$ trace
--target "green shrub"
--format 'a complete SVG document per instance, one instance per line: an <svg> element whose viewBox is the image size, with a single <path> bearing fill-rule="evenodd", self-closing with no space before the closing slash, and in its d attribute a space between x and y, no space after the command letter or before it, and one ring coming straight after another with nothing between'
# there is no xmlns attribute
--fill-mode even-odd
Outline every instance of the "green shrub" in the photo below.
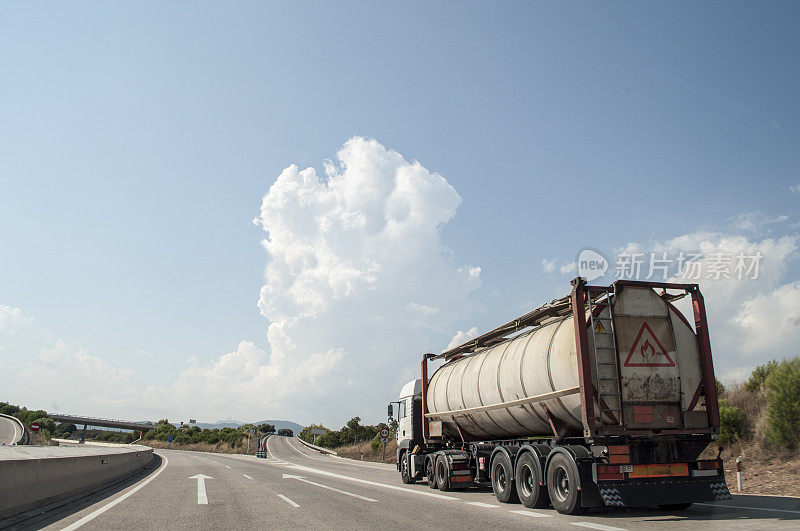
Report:
<svg viewBox="0 0 800 531"><path fill-rule="evenodd" d="M744 424L744 416L741 411L737 408L728 404L724 399L718 401L719 406L720 424L720 432L717 440L720 446L728 446L733 440L737 439L741 436Z"/></svg>
<svg viewBox="0 0 800 531"><path fill-rule="evenodd" d="M765 433L770 441L780 446L793 448L800 439L800 358L796 357L776 364L769 370L765 380L767 398L767 426Z"/></svg>
<svg viewBox="0 0 800 531"><path fill-rule="evenodd" d="M745 385L745 389L750 392L755 392L761 389L765 382L768 376L778 365L777 361L773 360L766 364L758 366L754 369Z"/></svg>

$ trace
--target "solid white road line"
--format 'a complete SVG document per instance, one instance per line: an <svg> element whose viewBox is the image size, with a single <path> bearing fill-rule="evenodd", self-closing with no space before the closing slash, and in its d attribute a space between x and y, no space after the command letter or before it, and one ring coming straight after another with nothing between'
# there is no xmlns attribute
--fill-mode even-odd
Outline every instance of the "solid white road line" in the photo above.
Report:
<svg viewBox="0 0 800 531"><path fill-rule="evenodd" d="M243 476L249 479L252 479L252 477L246 474L243 474Z"/></svg>
<svg viewBox="0 0 800 531"><path fill-rule="evenodd" d="M530 511L524 510L512 510L511 513L523 515L533 517L552 517L552 515Z"/></svg>
<svg viewBox="0 0 800 531"><path fill-rule="evenodd" d="M291 505L296 508L298 508L301 506L299 505L284 495L278 494L278 497L282 499Z"/></svg>
<svg viewBox="0 0 800 531"><path fill-rule="evenodd" d="M72 531L80 527L116 505L129 497L155 479L167 467L168 463L167 457L161 454L157 454L163 459L163 462L159 469L151 476L131 490L107 504L103 506L63 529L62 531Z"/></svg>
<svg viewBox="0 0 800 531"><path fill-rule="evenodd" d="M316 486L353 497L367 501L372 502L376 502L377 500L332 487L311 481L303 477L294 475L283 474L283 479L295 479L302 482Z"/></svg>
<svg viewBox="0 0 800 531"><path fill-rule="evenodd" d="M479 507L486 508L496 508L500 506L489 504L481 502L466 502L467 504Z"/></svg>
<svg viewBox="0 0 800 531"><path fill-rule="evenodd" d="M794 514L800 514L800 511L794 510L779 509L756 507L739 506L708 503L695 503L695 505L699 505L717 508L741 509L762 511L775 512L787 513Z"/></svg>
<svg viewBox="0 0 800 531"><path fill-rule="evenodd" d="M603 531L627 531L623 528L609 526L601 524L592 523L584 522L578 523L574 522L570 522L572 525L594 529L597 529Z"/></svg>
<svg viewBox="0 0 800 531"><path fill-rule="evenodd" d="M326 471L295 464L290 462L286 462L286 466L293 469L300 470L317 474L375 486L400 491L447 500L459 500L459 498L448 496L427 491L411 489L394 485L385 484L338 474ZM267 446L274 437L270 437L267 442ZM274 454L270 449L269 452Z"/></svg>
<svg viewBox="0 0 800 531"><path fill-rule="evenodd" d="M293 444L287 437L286 442L290 447L304 456L315 460L322 461L333 464L340 462L353 466L357 466L380 470L392 470L391 468L374 466L372 465L356 462L355 461L337 456L329 456L323 457L310 455ZM339 461L332 461L332 459L336 459Z"/></svg>

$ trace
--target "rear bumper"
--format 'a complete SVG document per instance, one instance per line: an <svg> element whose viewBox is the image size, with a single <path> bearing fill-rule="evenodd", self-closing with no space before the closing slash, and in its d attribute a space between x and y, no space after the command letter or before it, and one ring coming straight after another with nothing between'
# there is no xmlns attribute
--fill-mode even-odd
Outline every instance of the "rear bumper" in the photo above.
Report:
<svg viewBox="0 0 800 531"><path fill-rule="evenodd" d="M718 476L707 477L661 478L598 482L599 493L605 506L620 507L626 506L630 507L703 502L732 499L721 470Z"/></svg>

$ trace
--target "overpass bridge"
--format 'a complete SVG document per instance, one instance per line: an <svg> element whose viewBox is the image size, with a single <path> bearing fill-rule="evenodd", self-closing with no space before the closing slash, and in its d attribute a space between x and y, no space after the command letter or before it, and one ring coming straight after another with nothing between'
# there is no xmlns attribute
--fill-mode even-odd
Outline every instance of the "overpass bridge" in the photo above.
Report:
<svg viewBox="0 0 800 531"><path fill-rule="evenodd" d="M61 414L48 414L52 419L59 422L69 423L77 425L83 425L84 433L88 426L113 428L136 431L140 432L140 438L148 431L154 427L154 424L149 423L110 419Z"/></svg>

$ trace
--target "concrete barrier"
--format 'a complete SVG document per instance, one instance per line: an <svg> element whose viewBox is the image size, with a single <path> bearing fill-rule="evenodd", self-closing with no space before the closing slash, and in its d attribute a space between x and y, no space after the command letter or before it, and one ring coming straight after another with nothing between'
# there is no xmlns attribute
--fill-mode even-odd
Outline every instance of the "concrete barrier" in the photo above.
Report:
<svg viewBox="0 0 800 531"><path fill-rule="evenodd" d="M20 437L11 443L14 444L29 444L30 440L30 436L28 431L23 424L18 418L11 415L4 414L0 414L0 417L7 419L15 424L19 429Z"/></svg>
<svg viewBox="0 0 800 531"><path fill-rule="evenodd" d="M335 451L325 448L314 445L305 441L299 437L297 437L297 440L307 447L322 453L332 455L339 455Z"/></svg>
<svg viewBox="0 0 800 531"><path fill-rule="evenodd" d="M154 459L153 448L141 446L121 448L99 447L18 447L4 448L0 452L0 520L119 480L132 475L151 465Z"/></svg>

